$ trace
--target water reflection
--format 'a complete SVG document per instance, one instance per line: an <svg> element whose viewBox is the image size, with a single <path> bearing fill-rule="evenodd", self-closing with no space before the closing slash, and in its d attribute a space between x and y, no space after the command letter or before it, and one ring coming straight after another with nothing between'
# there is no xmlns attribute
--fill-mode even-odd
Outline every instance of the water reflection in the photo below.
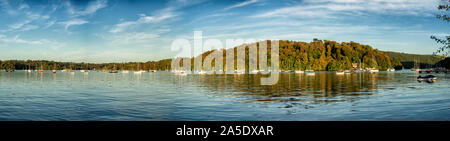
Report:
<svg viewBox="0 0 450 141"><path fill-rule="evenodd" d="M390 119L400 116L416 117L418 113L437 112L420 119L428 119L433 116L441 119L448 119L450 98L449 91L449 74L438 74L438 81L431 83L417 81L418 73L404 72L356 73L337 75L331 72L318 72L314 75L287 73L280 73L277 85L260 85L260 78L267 75L255 74L186 75L188 76L173 75L169 72L160 72L136 74L130 73L107 73L91 71L88 75L77 71L73 74L58 72L54 74L50 72L39 73L35 72L29 73L18 71L14 73L0 72L0 112L9 114L0 115L0 119L19 119L8 115L21 115L26 119L33 119L37 118L48 119L117 120L124 119L137 120L135 119L176 120L225 120L229 119L242 120L249 120L264 119L268 120L329 119L347 119L351 117L357 119L372 119L378 116L382 115L381 119ZM44 112L46 116L38 115Z"/></svg>
<svg viewBox="0 0 450 141"><path fill-rule="evenodd" d="M258 74L259 75L200 75L192 79L199 85L206 85L210 91L231 91L238 94L235 96L243 96L248 98L248 100L265 101L287 101L282 97L295 97L295 99L289 99L295 101L301 101L306 99L313 100L316 102L330 102L337 101L354 100L361 97L352 97L350 96L369 95L376 93L378 87L378 83L384 83L394 77L394 74L381 74L359 73L342 75L335 75L334 73L324 72L320 72L315 75L309 76L311 75L288 73L284 73L278 74L280 79L278 83L272 86L260 85L260 77L268 77L266 76ZM337 100L332 98L340 96L348 96Z"/></svg>

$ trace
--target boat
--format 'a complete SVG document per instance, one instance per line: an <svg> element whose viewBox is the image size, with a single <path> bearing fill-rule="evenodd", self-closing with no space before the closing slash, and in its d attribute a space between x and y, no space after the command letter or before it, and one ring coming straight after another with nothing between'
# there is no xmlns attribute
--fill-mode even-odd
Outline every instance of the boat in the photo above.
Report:
<svg viewBox="0 0 450 141"><path fill-rule="evenodd" d="M386 70L389 72L392 72L396 70L394 68L390 68Z"/></svg>
<svg viewBox="0 0 450 141"><path fill-rule="evenodd" d="M112 70L108 71L110 73L118 73L118 71L116 69L116 65L114 63L114 66Z"/></svg>
<svg viewBox="0 0 450 141"><path fill-rule="evenodd" d="M55 75L56 71L56 64L54 64L54 70L53 68L52 73L54 73Z"/></svg>
<svg viewBox="0 0 450 141"><path fill-rule="evenodd" d="M184 76L188 74L184 71L182 70L181 70L176 70L172 72L174 75L179 75Z"/></svg>
<svg viewBox="0 0 450 141"><path fill-rule="evenodd" d="M342 71L336 71L335 74L338 75L342 75L346 72Z"/></svg>
<svg viewBox="0 0 450 141"><path fill-rule="evenodd" d="M296 70L295 73L299 74L303 74L305 72L301 70Z"/></svg>
<svg viewBox="0 0 450 141"><path fill-rule="evenodd" d="M109 73L118 73L118 71L116 70L110 70Z"/></svg>
<svg viewBox="0 0 450 141"><path fill-rule="evenodd" d="M372 68L368 68L367 71L367 72L372 73L376 73L380 71L377 69Z"/></svg>
<svg viewBox="0 0 450 141"><path fill-rule="evenodd" d="M350 74L352 72L350 70L349 70L342 71L346 74Z"/></svg>
<svg viewBox="0 0 450 141"><path fill-rule="evenodd" d="M144 73L144 71L140 69L140 63L138 63L137 70L138 71L134 71L134 74L142 74L143 71Z"/></svg>
<svg viewBox="0 0 450 141"><path fill-rule="evenodd" d="M256 74L260 71L256 70L252 70L251 72L250 70L250 74Z"/></svg>
<svg viewBox="0 0 450 141"><path fill-rule="evenodd" d="M129 71L127 70L123 70L122 73L129 73Z"/></svg>
<svg viewBox="0 0 450 141"><path fill-rule="evenodd" d="M201 75L206 74L206 72L202 70L196 73L199 74L203 74Z"/></svg>
<svg viewBox="0 0 450 141"><path fill-rule="evenodd" d="M28 67L28 69L24 71L30 73L33 71L29 68L31 68L29 64Z"/></svg>
<svg viewBox="0 0 450 141"><path fill-rule="evenodd" d="M234 74L245 74L245 71L243 70L235 70Z"/></svg>
<svg viewBox="0 0 450 141"><path fill-rule="evenodd" d="M308 75L315 75L315 74L314 70L305 70L305 73Z"/></svg>
<svg viewBox="0 0 450 141"><path fill-rule="evenodd" d="M85 70L80 70L80 72L85 72Z"/></svg>
<svg viewBox="0 0 450 141"><path fill-rule="evenodd" d="M417 79L419 81L431 80L435 80L438 78L436 76L432 75L428 75L423 77L422 76L418 76Z"/></svg>
<svg viewBox="0 0 450 141"><path fill-rule="evenodd" d="M224 71L222 70L218 70L214 72L216 73L214 74L224 74Z"/></svg>
<svg viewBox="0 0 450 141"><path fill-rule="evenodd" d="M414 71L419 72L420 70L420 63L419 65L416 59L414 59L414 67L410 69L412 70L410 71Z"/></svg>

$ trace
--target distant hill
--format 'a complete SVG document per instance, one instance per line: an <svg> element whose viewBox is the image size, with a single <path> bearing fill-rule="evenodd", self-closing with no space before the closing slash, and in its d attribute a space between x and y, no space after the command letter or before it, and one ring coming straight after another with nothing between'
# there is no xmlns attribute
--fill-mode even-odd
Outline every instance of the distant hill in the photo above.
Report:
<svg viewBox="0 0 450 141"><path fill-rule="evenodd" d="M407 69L414 67L414 60L421 64L421 68L427 68L432 66L445 58L443 56L429 55L422 55L402 53L386 51L381 51L370 46L361 44L354 42L343 42L339 43L335 41L323 40L314 39L312 42L307 42L283 40L279 41L279 53L280 60L279 65L281 70L303 70L330 71L346 70L362 66L365 68L376 68L380 70L385 70L389 68L401 69L403 67ZM0 70L5 69L42 69L49 70L53 69L98 70L110 70L114 69L127 70L170 70L172 59L165 59L160 61L138 62L116 63L105 63L101 64L87 63L59 62L40 60L0 60ZM249 44L245 44L245 62L253 62L258 63L259 59L257 58L250 59ZM224 50L223 54L225 55L227 51L234 51L235 59L235 65L237 61L237 47ZM213 50L202 53L201 56L204 59ZM270 56L271 47L269 45L268 50L268 55ZM246 63L246 71L249 67L249 63ZM255 43L258 49L260 43ZM444 61L441 66L447 65ZM223 62L226 63L225 56ZM236 64L233 69L237 69ZM270 58L268 62L270 65Z"/></svg>
<svg viewBox="0 0 450 141"><path fill-rule="evenodd" d="M438 62L444 59L446 57L435 55L420 55L416 54L400 53L398 52L382 51L386 54L391 58L394 59L394 58L400 61L406 70L407 69L414 67L414 62L415 60L419 63L421 68L427 68L431 67Z"/></svg>

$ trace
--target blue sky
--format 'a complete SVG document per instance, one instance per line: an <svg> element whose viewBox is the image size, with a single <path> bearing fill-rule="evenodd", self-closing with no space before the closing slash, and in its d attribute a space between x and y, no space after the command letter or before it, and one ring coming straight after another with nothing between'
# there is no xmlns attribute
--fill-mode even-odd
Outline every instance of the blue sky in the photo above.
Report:
<svg viewBox="0 0 450 141"><path fill-rule="evenodd" d="M440 12L435 8L441 0L287 0L176 0L160 1L138 0L114 0L70 1L56 0L50 1L28 0L0 0L0 59L41 59L61 61L90 62L98 63L105 62L148 61L173 57L177 52L171 50L172 41L179 38L192 39L194 31L202 31L204 39L219 39L225 43L225 39L273 39L310 41L314 38L343 42L354 41L370 45L381 50L423 54L430 54L436 50L439 45L430 39L430 35L449 36L450 24L436 19L434 15Z"/></svg>

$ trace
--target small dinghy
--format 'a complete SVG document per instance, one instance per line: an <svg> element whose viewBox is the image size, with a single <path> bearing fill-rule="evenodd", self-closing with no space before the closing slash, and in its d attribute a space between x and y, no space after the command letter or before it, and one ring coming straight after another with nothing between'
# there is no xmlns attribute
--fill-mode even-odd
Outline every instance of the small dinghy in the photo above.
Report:
<svg viewBox="0 0 450 141"><path fill-rule="evenodd" d="M417 77L417 80L421 81L430 80L435 80L438 78L436 76L432 75L428 75L424 77L420 76Z"/></svg>

